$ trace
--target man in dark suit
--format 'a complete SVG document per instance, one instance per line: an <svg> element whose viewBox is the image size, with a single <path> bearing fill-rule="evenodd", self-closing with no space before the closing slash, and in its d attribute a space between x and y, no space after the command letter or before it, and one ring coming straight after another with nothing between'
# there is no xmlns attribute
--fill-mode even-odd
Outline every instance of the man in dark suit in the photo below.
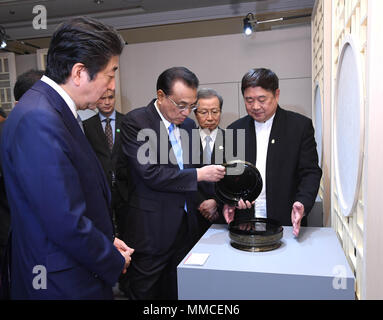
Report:
<svg viewBox="0 0 383 320"><path fill-rule="evenodd" d="M121 143L120 134L121 122L123 118L123 114L115 110L115 92L111 90L107 90L99 100L96 105L99 113L83 122L85 134L97 156L103 168L108 181L109 186L112 192L112 208L117 229L119 236L124 232L119 213L126 212L125 206L128 199L128 188L126 182L116 179L116 167L117 159Z"/></svg>
<svg viewBox="0 0 383 320"><path fill-rule="evenodd" d="M10 223L10 215L8 201L6 196L6 192L0 162L0 268L2 264L2 259L4 254L8 238ZM22 96L22 95L32 87L34 83L38 81L43 76L44 72L41 70L32 69L26 72L25 72L18 77L13 90L16 103ZM3 117L4 121L0 121L0 138L3 127L4 122L7 116L5 112L0 107L0 119Z"/></svg>
<svg viewBox="0 0 383 320"><path fill-rule="evenodd" d="M225 138L225 131L219 127L221 117L223 102L223 98L214 89L204 88L198 91L197 99L199 108L195 112L195 116L199 126L199 131L201 143L200 147L201 153L200 160L202 165L213 164L221 164L225 162L224 152ZM197 216L198 227L197 240L205 233L212 223L224 223L221 213L222 209L222 204L215 199L214 183L204 182L200 184L199 193L197 200L198 209Z"/></svg>
<svg viewBox="0 0 383 320"><path fill-rule="evenodd" d="M128 293L131 299L177 299L177 280L176 267L190 248L193 225L195 221L195 210L193 197L199 181L217 181L224 176L225 170L223 166L213 165L195 169L192 163L192 130L196 128L194 121L188 118L190 111L196 109L198 80L194 73L183 67L175 67L163 71L157 81L157 99L152 100L148 106L136 109L128 113L123 120L121 129L122 143L121 165L127 172L130 183L128 212L126 213L127 221L126 243L136 249L127 274L129 281Z"/></svg>
<svg viewBox="0 0 383 320"><path fill-rule="evenodd" d="M247 201L246 205L242 200L237 209L225 205L224 212L225 218L229 223L233 218L236 210L235 218L239 219L248 216L265 217L277 220L283 225L292 225L294 235L298 236L301 224L306 225L306 218L313 206L318 190L322 172L318 165L318 158L312 120L300 114L282 109L278 104L280 92L278 78L275 73L268 69L260 68L248 71L243 77L241 88L248 115L232 123L227 129L234 129L234 144L238 141L235 137L238 129L244 129L246 133L245 140L237 143L245 143L245 160L256 165L261 174L263 182L263 188L261 193L254 203L255 208Z"/></svg>
<svg viewBox="0 0 383 320"><path fill-rule="evenodd" d="M121 273L126 271L132 251L121 240L115 239L110 214L110 192L101 167L82 130L77 111L95 103L107 89L115 90L114 76L123 47L123 42L115 30L93 19L80 17L67 21L60 25L53 35L48 53L46 74L20 100L8 117L2 133L1 154L4 176L11 213L12 246L11 279L11 299L109 299L113 297L112 288Z"/></svg>

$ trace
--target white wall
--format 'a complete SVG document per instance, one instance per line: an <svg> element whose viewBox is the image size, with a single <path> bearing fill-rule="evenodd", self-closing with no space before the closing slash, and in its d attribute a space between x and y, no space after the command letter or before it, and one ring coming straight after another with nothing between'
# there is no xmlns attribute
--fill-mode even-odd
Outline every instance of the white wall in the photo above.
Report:
<svg viewBox="0 0 383 320"><path fill-rule="evenodd" d="M36 54L28 54L24 55L17 55L15 56L16 64L16 72L17 76L21 75L23 73L31 69L37 69L37 58Z"/></svg>
<svg viewBox="0 0 383 320"><path fill-rule="evenodd" d="M260 32L249 38L241 34L156 42L127 45L124 50L120 60L120 69L122 100L122 109L124 113L141 106L147 105L155 95L156 80L159 74L167 68L174 66L185 66L194 72L200 80L200 87L212 87L218 90L224 99L222 122L220 126L225 127L234 120L245 114L244 106L240 90L240 82L242 77L250 68L263 67L269 68L276 72L280 80L281 95L280 100L280 105L311 117L311 29L309 25L304 25L268 31Z"/></svg>

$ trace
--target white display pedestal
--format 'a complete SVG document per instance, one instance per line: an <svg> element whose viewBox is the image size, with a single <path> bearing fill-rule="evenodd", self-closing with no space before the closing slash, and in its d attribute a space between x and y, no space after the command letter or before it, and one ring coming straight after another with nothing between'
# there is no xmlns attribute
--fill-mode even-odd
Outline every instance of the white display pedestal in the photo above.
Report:
<svg viewBox="0 0 383 320"><path fill-rule="evenodd" d="M177 267L179 300L204 300L208 299L221 300L290 299L354 299L354 277L333 228L302 227L299 238L295 238L292 233L292 227L284 227L281 247L275 250L267 252L247 252L236 249L231 246L227 225L212 225L211 227ZM208 253L209 257L203 266L184 264L185 260L193 253Z"/></svg>

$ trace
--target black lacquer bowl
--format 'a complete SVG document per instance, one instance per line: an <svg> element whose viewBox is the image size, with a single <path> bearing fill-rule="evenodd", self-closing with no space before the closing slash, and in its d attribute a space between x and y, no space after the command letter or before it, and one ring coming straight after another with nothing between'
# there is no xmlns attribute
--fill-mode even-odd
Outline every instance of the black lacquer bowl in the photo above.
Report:
<svg viewBox="0 0 383 320"><path fill-rule="evenodd" d="M246 251L256 252L263 251L268 251L276 249L280 247L283 234L283 228L280 223L272 219L266 218L254 218L247 220L238 222L234 221L229 224L229 234L231 241L231 245L235 248Z"/></svg>
<svg viewBox="0 0 383 320"><path fill-rule="evenodd" d="M236 206L241 198L245 201L247 200L251 202L257 198L261 192L263 183L262 178L257 168L253 164L240 160L234 160L222 165L226 167L226 174L223 179L215 183L216 197L223 203Z"/></svg>
<svg viewBox="0 0 383 320"><path fill-rule="evenodd" d="M216 197L223 203L233 206L237 206L239 199L252 202L257 199L262 190L263 182L259 171L254 165L248 162L240 160L234 160L222 165L226 167L226 176L215 184ZM276 249L281 245L281 239L283 236L283 229L279 222L268 218L257 218L253 217L248 219L238 219L230 223L229 228L229 235L231 240L231 244L234 248L246 251L256 252L261 251L268 251Z"/></svg>

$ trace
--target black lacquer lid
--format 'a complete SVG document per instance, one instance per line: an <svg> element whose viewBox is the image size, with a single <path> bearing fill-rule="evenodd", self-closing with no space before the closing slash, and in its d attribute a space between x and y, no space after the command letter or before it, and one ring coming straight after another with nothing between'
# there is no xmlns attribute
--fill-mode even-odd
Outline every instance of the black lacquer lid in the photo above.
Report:
<svg viewBox="0 0 383 320"><path fill-rule="evenodd" d="M241 198L245 201L247 200L251 202L257 198L261 192L263 183L261 176L257 168L252 164L248 162L240 160L234 160L222 165L226 167L226 174L224 178L214 184L217 198L223 203L235 206Z"/></svg>

